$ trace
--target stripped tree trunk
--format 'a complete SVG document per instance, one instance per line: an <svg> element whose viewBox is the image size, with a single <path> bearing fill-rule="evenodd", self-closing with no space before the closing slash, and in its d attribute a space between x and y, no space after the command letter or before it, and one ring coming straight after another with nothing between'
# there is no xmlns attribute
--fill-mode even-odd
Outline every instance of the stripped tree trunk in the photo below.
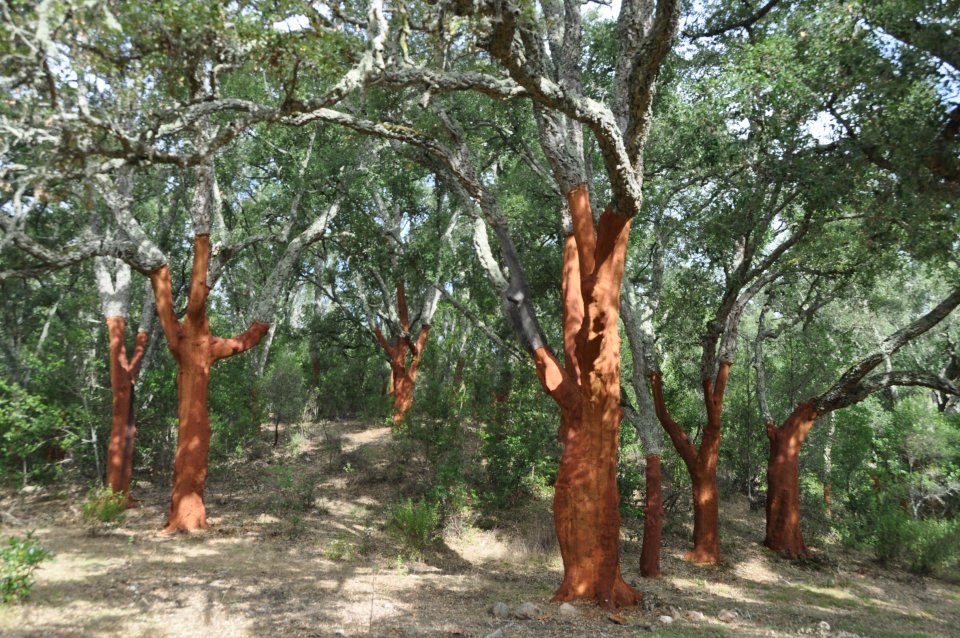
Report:
<svg viewBox="0 0 960 638"><path fill-rule="evenodd" d="M960 303L960 288L956 288L932 310L884 339L878 339L879 347L846 370L828 390L810 400L799 403L780 427L775 427L766 402L762 348L763 332L763 313L761 313L756 358L758 400L767 425L767 432L771 447L767 475L768 481L766 537L764 543L768 548L795 557L807 554L800 526L799 454L803 443L817 417L862 401L875 392L895 386L921 386L956 395L960 390L951 382L941 376L916 372L900 372L891 370L890 359L903 346L931 329L951 313ZM870 375L881 363L887 363L887 372Z"/></svg>
<svg viewBox="0 0 960 638"><path fill-rule="evenodd" d="M645 577L656 577L660 575L660 547L662 535L663 510L661 472L661 455L651 453L646 455L645 482L645 503L644 534L641 552L640 565L641 575Z"/></svg>
<svg viewBox="0 0 960 638"><path fill-rule="evenodd" d="M125 343L126 334L125 327L126 319L121 316L108 316L106 320L109 336L110 373L112 393L112 423L107 455L106 472L107 483L115 493L124 493L127 498L127 507L135 507L135 502L130 495L136 428L135 423L135 381L148 337L147 333L142 331L137 334L133 356L128 361Z"/></svg>
<svg viewBox="0 0 960 638"><path fill-rule="evenodd" d="M661 466L662 431L657 419L647 380L649 369L656 367L652 321L653 315L659 302L663 266L659 250L655 250L650 288L646 292L647 307L642 308L635 290L630 285L626 286L621 304L621 312L632 356L632 383L637 400L637 410L629 406L625 407L629 420L633 422L645 450L645 501L644 532L640 563L640 574L645 577L655 577L660 575L660 548L663 516Z"/></svg>
<svg viewBox="0 0 960 638"><path fill-rule="evenodd" d="M143 321L136 337L134 354L128 361L126 347L126 317L128 313L131 270L127 264L117 259L97 257L94 263L94 273L102 310L108 330L110 373L112 396L112 416L106 463L106 483L116 493L124 493L127 507L134 507L135 503L130 494L135 436L135 399L134 386L148 337L150 315L153 311L152 304L145 303L143 309Z"/></svg>
<svg viewBox="0 0 960 638"><path fill-rule="evenodd" d="M801 447L817 416L812 402L801 402L779 428L767 422L767 435L770 441L770 454L767 472L768 489L766 507L766 533L764 545L775 551L782 551L792 557L807 555L807 549L801 533L800 522L799 458Z"/></svg>
<svg viewBox="0 0 960 638"><path fill-rule="evenodd" d="M555 485L554 508L555 525L564 565L564 579L552 598L556 601L590 598L607 608L636 604L643 596L623 580L619 564L620 520L617 480L617 455L620 423L624 414L620 406L620 340L618 328L620 293L630 221L607 210L601 216L595 232L587 189L584 184L566 196L573 219L573 232L564 241L562 291L565 364L563 368L545 345L533 352L539 380L561 409L560 438L564 446Z"/></svg>
<svg viewBox="0 0 960 638"><path fill-rule="evenodd" d="M703 381L704 401L707 407L707 420L699 449L695 447L683 430L670 416L665 404L660 374L656 372L650 374L651 387L658 418L674 444L691 478L694 516L693 549L685 553L685 559L702 564L716 564L720 559L719 530L719 496L717 482L717 470L721 433L721 419L722 403L730 366L729 362L721 362L714 386L709 378Z"/></svg>
<svg viewBox="0 0 960 638"><path fill-rule="evenodd" d="M388 341L379 328L374 327L373 332L379 344L388 357L391 370L389 392L393 400L393 427L399 426L404 420L413 403L414 388L425 345L430 329L429 323L423 323L415 341L411 341L408 337L398 336L393 344ZM396 293L400 324L403 331L408 333L410 329L409 313L405 297L404 284L401 279L397 284Z"/></svg>
<svg viewBox="0 0 960 638"><path fill-rule="evenodd" d="M187 310L183 322L178 321L174 312L169 269L166 265L151 273L157 311L169 347L178 365L178 407L179 427L170 512L165 531L189 531L208 527L203 499L211 435L208 411L208 395L211 366L217 361L245 351L255 346L270 328L266 322L254 321L246 331L237 337L224 339L211 335L206 310L206 301L209 291L207 284L210 243L208 234L196 234L194 242L194 254Z"/></svg>

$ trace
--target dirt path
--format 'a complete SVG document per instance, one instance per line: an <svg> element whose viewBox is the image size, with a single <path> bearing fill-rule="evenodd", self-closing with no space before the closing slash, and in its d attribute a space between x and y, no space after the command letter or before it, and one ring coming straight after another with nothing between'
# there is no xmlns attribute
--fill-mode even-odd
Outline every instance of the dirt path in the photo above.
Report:
<svg viewBox="0 0 960 638"><path fill-rule="evenodd" d="M392 505L417 471L394 445L389 430L357 422L343 422L307 431L297 446L268 451L261 459L218 468L210 476L207 493L212 530L190 536L167 536L160 533L168 497L166 488L142 486L136 490L143 503L118 529L92 534L78 519L82 490L5 494L0 507L24 521L23 527L3 527L3 536L32 529L56 557L41 568L30 601L0 609L0 635L8 638L87 636L202 637L305 636L485 636L503 627L502 638L570 636L792 636L960 636L960 587L888 571L845 555L840 568L812 570L781 562L756 544L763 524L759 515L736 503L724 509L726 566L698 568L678 559L685 547L682 536L665 538L664 578L643 582L636 573L637 545L624 542L624 575L647 592L646 608L626 612L627 626L613 624L603 612L581 604L578 618L568 621L548 599L562 572L550 534L548 499L530 505L492 530L459 529L419 563L403 559L396 540L383 529ZM499 600L512 606L531 601L541 607L539 619L497 621L487 610ZM704 620L679 619L666 626L656 619L673 608L673 612L702 611ZM716 619L720 610L737 608L740 617L729 624Z"/></svg>

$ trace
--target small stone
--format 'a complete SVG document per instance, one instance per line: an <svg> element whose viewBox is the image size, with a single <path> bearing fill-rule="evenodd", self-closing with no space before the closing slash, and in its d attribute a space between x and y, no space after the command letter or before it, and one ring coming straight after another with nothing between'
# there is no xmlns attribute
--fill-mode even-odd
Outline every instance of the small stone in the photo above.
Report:
<svg viewBox="0 0 960 638"><path fill-rule="evenodd" d="M672 616L666 615L662 615L658 617L658 621L664 624L671 624L674 620Z"/></svg>
<svg viewBox="0 0 960 638"><path fill-rule="evenodd" d="M688 611L683 615L687 620L696 621L702 621L706 618L703 613L699 611Z"/></svg>
<svg viewBox="0 0 960 638"><path fill-rule="evenodd" d="M718 614L718 619L724 622L732 622L738 619L739 616L736 611L732 610L722 609Z"/></svg>
<svg viewBox="0 0 960 638"><path fill-rule="evenodd" d="M569 603L565 602L560 605L559 610L561 617L570 618L574 618L579 616L579 610L573 605Z"/></svg>
<svg viewBox="0 0 960 638"><path fill-rule="evenodd" d="M502 638L504 634L502 628L499 628L492 632L491 632L484 637L486 638Z"/></svg>
<svg viewBox="0 0 960 638"><path fill-rule="evenodd" d="M514 617L523 620L535 619L540 613L539 607L533 603L527 602L519 606L514 612Z"/></svg>
<svg viewBox="0 0 960 638"><path fill-rule="evenodd" d="M829 623L825 621L821 621L819 624L819 628L821 632L829 632L831 628L830 624Z"/></svg>
<svg viewBox="0 0 960 638"><path fill-rule="evenodd" d="M506 604L502 602L497 602L491 606L490 613L496 618L501 619L509 617L511 612L510 607Z"/></svg>

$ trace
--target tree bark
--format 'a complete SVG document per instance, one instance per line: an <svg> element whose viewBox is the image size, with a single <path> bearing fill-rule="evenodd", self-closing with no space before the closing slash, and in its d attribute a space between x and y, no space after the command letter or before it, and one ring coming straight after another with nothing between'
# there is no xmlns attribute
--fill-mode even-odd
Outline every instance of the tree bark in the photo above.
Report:
<svg viewBox="0 0 960 638"><path fill-rule="evenodd" d="M624 287L624 294L621 305L621 313L632 356L632 381L637 401L636 410L626 405L627 416L633 423L645 449L646 457L645 480L645 508L644 533L639 567L643 577L655 577L661 574L659 565L663 515L662 500L661 459L662 431L647 382L648 370L655 361L651 318L658 304L662 273L662 260L657 249L654 254L652 282L646 296L649 305L641 312L635 290L629 285Z"/></svg>
<svg viewBox="0 0 960 638"><path fill-rule="evenodd" d="M137 373L144 351L148 336L146 332L137 333L135 349L132 358L127 360L125 342L125 318L120 316L108 316L106 320L109 337L109 353L112 396L112 424L108 448L106 473L107 483L115 493L124 493L127 498L127 507L135 507L137 503L131 498L130 488L136 428L134 409L134 386Z"/></svg>
<svg viewBox="0 0 960 638"><path fill-rule="evenodd" d="M695 447L678 424L670 416L663 397L662 382L659 373L650 373L651 387L657 416L669 436L685 465L691 479L694 515L693 548L685 554L684 559L703 564L717 564L720 560L719 529L719 498L717 482L717 470L721 433L721 414L723 397L731 363L723 361L719 365L715 387L709 378L704 380L704 399L707 409L707 421L699 448Z"/></svg>
<svg viewBox="0 0 960 638"><path fill-rule="evenodd" d="M393 423L396 428L403 422L413 403L413 397L416 380L424 349L431 327L428 323L424 323L420 329L415 342L402 335L397 337L392 345L378 328L374 328L373 332L379 344L388 357L391 370L389 392L393 400ZM399 320L403 331L409 331L410 327L408 310L405 298L404 285L402 280L398 282L396 291Z"/></svg>
<svg viewBox="0 0 960 638"><path fill-rule="evenodd" d="M801 531L800 521L799 456L802 444L813 425L818 415L812 402L804 402L799 404L779 428L774 426L772 422L767 422L767 434L770 441L770 454L767 473L768 488L766 508L767 521L764 545L775 551L784 552L792 558L808 554Z"/></svg>
<svg viewBox="0 0 960 638"><path fill-rule="evenodd" d="M661 471L661 458L659 454L648 454L646 458L645 479L646 489L645 500L644 534L640 562L640 572L643 577L656 577L661 574L659 561L663 514Z"/></svg>
<svg viewBox="0 0 960 638"><path fill-rule="evenodd" d="M582 185L567 195L575 231L564 240L562 291L565 363L564 369L545 346L535 350L534 359L541 384L561 408L560 437L564 447L555 484L554 511L555 525L564 565L564 579L552 598L557 602L589 597L608 609L637 603L643 596L624 581L619 566L620 516L617 483L617 455L620 423L624 414L620 406L620 373L619 300L630 220L607 210L602 214L595 234L586 186Z"/></svg>
<svg viewBox="0 0 960 638"><path fill-rule="evenodd" d="M208 410L208 396L211 366L216 362L254 347L268 331L269 324L255 320L244 333L229 340L211 336L205 302L209 293L207 279L210 247L209 234L197 234L195 238L193 263L187 311L182 323L174 315L169 269L166 265L150 274L154 290L157 311L168 345L178 365L178 411L179 423L170 512L165 532L190 531L208 527L203 497L207 471L211 431Z"/></svg>

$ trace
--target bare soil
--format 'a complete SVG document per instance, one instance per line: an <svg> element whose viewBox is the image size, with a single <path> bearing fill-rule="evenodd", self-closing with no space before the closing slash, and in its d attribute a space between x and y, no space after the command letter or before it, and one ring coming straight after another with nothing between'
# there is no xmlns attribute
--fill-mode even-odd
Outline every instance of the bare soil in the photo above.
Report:
<svg viewBox="0 0 960 638"><path fill-rule="evenodd" d="M392 504L413 491L423 466L393 439L388 428L346 420L284 433L296 443L275 449L261 448L249 459L213 467L206 493L211 530L191 535L162 534L170 489L143 482L134 489L142 504L119 527L92 529L79 519L84 487L0 493L0 511L6 511L2 536L33 530L55 557L41 567L29 601L0 608L0 635L8 638L84 636L165 637L332 636L485 636L501 628L503 638L530 636L816 636L827 637L960 636L960 586L881 568L866 558L829 547L820 552L825 559L810 567L786 562L762 548L763 512L751 512L743 500L726 501L722 510L724 565L703 568L680 560L690 532L681 528L664 538L663 577L649 580L638 577L639 546L625 535L622 560L626 579L647 593L643 607L623 611L620 625L594 606L578 602L579 616L572 620L561 617L558 606L547 602L563 573L551 530L549 494L498 518L493 529L478 529L469 518L448 527L440 543L414 561L386 528ZM535 620L495 619L488 611L495 602L538 604L541 612ZM730 623L718 619L719 611L735 609L739 616ZM703 620L687 620L683 613L701 611ZM668 626L657 619L666 613L677 618ZM313 496L296 488L316 484Z"/></svg>

